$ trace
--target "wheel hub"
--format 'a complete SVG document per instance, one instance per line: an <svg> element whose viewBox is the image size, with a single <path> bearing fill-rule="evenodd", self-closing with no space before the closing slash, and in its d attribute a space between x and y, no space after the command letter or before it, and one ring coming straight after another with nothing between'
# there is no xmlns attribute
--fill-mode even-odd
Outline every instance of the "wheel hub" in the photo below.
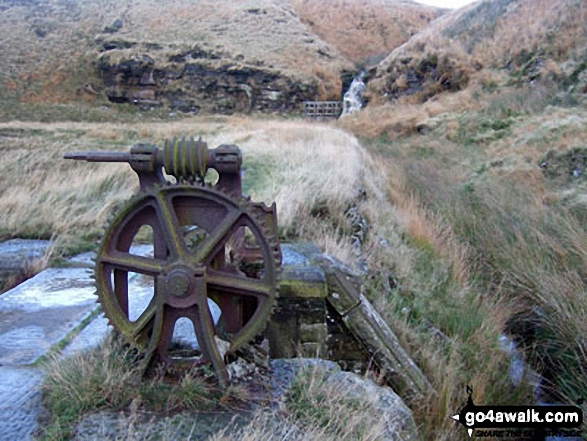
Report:
<svg viewBox="0 0 587 441"><path fill-rule="evenodd" d="M179 298L183 298L187 296L190 292L190 285L192 285L191 281L194 277L190 277L190 274L184 270L178 269L168 274L166 278L166 284L168 293L175 297Z"/></svg>

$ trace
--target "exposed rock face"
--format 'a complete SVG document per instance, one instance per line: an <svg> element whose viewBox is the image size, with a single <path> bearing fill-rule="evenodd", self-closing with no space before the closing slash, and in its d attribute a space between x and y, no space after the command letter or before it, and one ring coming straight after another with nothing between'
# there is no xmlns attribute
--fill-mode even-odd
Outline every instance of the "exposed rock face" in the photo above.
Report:
<svg viewBox="0 0 587 441"><path fill-rule="evenodd" d="M576 83L585 67L585 46L584 17L587 10L587 3L583 1L557 0L538 4L532 0L496 0L492 1L475 2L441 16L401 46L396 48L379 65L370 86L374 92L372 99L383 95L389 102L405 96L413 96L415 101L423 102L436 95L445 92L454 92L467 88L470 80L482 80L499 72L509 80L532 85L541 80L550 81L566 78L564 86L572 87L571 91L580 101L586 90ZM565 38L552 38L563 34Z"/></svg>
<svg viewBox="0 0 587 441"><path fill-rule="evenodd" d="M144 55L138 55L135 48L132 55L125 49L133 44L126 42L108 41L102 43L104 51L99 60L99 68L105 88L105 92L109 100L116 103L132 103L146 108L164 106L177 111L196 114L202 109L208 112L229 114L237 112L244 113L253 110L278 112L300 110L302 101L314 99L318 87L311 81L285 74L278 70L231 60L222 54L195 47L186 51L151 48L145 48Z"/></svg>
<svg viewBox="0 0 587 441"><path fill-rule="evenodd" d="M384 80L382 90L387 99L391 100L408 95L416 95L422 102L439 93L446 91L456 92L467 87L469 80L469 74L466 69L460 67L448 57L439 58L437 54L431 54L421 59L407 57L389 65L385 71L379 71L378 76Z"/></svg>

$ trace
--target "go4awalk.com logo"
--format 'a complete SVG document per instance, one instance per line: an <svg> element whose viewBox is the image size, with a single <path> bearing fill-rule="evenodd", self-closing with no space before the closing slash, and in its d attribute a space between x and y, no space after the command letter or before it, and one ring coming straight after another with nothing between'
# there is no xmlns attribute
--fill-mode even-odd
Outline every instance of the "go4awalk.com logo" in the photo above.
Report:
<svg viewBox="0 0 587 441"><path fill-rule="evenodd" d="M532 431L538 431L547 435L581 437L580 428L583 422L583 413L581 407L570 405L545 405L523 406L478 406L474 404L472 397L472 389L467 386L468 398L467 403L460 412L452 417L466 428L470 437L475 433L476 436L507 437L530 436Z"/></svg>

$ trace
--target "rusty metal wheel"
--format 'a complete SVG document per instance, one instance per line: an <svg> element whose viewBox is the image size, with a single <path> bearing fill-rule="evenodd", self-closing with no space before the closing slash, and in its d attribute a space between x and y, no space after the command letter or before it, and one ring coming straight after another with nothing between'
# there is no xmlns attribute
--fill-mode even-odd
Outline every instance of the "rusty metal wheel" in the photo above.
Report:
<svg viewBox="0 0 587 441"><path fill-rule="evenodd" d="M189 367L206 363L213 365L221 385L226 385L228 378L222 350L219 346L219 336L229 343L228 353L248 343L263 330L270 316L277 292L280 257L279 245L268 226L271 211L263 204L254 204L243 198L236 199L209 187L187 184L151 186L141 192L128 203L108 227L96 260L95 276L99 302L111 324L129 341L146 351L147 356L156 355L161 361L174 366ZM174 330L179 318L191 321L199 349L189 351L176 351L173 342ZM132 276L151 280L152 296L135 317L129 313L134 300L129 284ZM134 253L131 246L139 231L146 226L150 229L153 247L152 256L141 256ZM231 246L236 243L241 245L246 241L253 243L257 259L254 265L241 265L238 255L231 251ZM217 325L213 321L209 298L217 304L221 312Z"/></svg>

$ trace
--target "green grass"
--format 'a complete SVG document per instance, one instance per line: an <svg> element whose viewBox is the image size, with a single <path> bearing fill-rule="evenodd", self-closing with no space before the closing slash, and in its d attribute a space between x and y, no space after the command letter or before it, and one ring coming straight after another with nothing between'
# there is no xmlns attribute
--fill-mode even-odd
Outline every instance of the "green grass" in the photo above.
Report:
<svg viewBox="0 0 587 441"><path fill-rule="evenodd" d="M381 410L376 408L374 397L355 395L352 390L341 393L335 382L329 382L328 377L333 374L318 366L302 369L297 375L285 399L284 408L291 420L305 432L314 434L308 439L349 440L370 440L381 439L384 435L388 421L381 421ZM397 435L401 433L396 425Z"/></svg>
<svg viewBox="0 0 587 441"><path fill-rule="evenodd" d="M568 209L559 205L551 206L541 205L534 192L520 183L494 180L477 184L472 192L449 184L450 176L427 169L426 174L408 174L409 185L422 202L450 224L458 237L469 245L473 251L471 264L474 269L472 282L480 292L503 298L526 310L540 310L540 314L512 316L508 324L509 330L517 341L523 344L528 355L538 365L543 367L543 372L552 385L554 395L568 397L587 393L584 371L587 365L586 346L577 336L585 333L583 318L587 313L584 294L587 277L585 266L587 231ZM449 314L450 305L439 311L445 316Z"/></svg>
<svg viewBox="0 0 587 441"><path fill-rule="evenodd" d="M194 371L175 379L165 376L143 379L142 359L135 351L129 348L116 338L108 337L97 349L75 354L68 358L63 358L53 355L44 361L45 379L42 386L43 395L43 403L49 414L49 421L45 424L41 438L47 440L73 438L73 428L85 415L102 411L119 412L127 411L131 408L161 413L188 411L207 411L221 408L220 400L230 401L231 388L224 393L215 387L213 381L201 372Z"/></svg>
<svg viewBox="0 0 587 441"><path fill-rule="evenodd" d="M169 110L159 108L148 111L142 111L137 106L115 104L104 99L99 102L91 104L81 102L68 104L50 103L23 103L18 96L3 97L0 107L0 122L21 121L33 121L46 123L59 122L106 122L127 123L138 122L145 119L155 119L168 120L181 119L185 116L178 112L174 117L169 117Z"/></svg>

